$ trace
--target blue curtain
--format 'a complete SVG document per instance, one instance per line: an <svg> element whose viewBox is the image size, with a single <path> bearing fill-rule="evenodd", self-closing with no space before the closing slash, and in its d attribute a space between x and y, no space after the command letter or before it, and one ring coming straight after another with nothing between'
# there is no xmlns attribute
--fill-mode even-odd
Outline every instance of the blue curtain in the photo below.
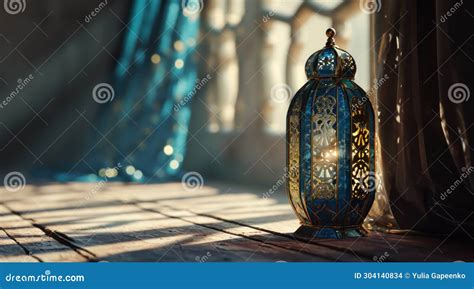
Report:
<svg viewBox="0 0 474 289"><path fill-rule="evenodd" d="M163 181L180 175L186 147L187 131L190 115L190 97L197 79L195 56L195 52L199 28L199 11L195 9L200 2L187 3L176 0L137 0L133 3L128 30L124 30L125 35L121 56L108 87L100 87L94 92L102 102L96 121L97 129L91 130L90 144L85 158L73 171L58 175L56 179L63 181L70 180L95 181L105 178L113 180L142 182Z"/></svg>

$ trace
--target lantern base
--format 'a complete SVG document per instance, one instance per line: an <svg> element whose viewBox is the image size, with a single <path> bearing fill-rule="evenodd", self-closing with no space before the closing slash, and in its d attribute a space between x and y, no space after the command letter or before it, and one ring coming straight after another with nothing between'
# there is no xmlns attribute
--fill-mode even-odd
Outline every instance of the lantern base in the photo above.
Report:
<svg viewBox="0 0 474 289"><path fill-rule="evenodd" d="M298 239L306 242L310 242L315 241L318 239L335 239L354 238L366 236L367 232L361 226L349 227L317 227L305 225L301 225L294 233L294 237Z"/></svg>

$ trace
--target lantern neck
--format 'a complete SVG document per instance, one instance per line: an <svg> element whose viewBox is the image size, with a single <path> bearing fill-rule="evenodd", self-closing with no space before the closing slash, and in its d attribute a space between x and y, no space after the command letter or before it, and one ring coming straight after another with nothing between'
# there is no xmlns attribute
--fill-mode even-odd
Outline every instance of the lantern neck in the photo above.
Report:
<svg viewBox="0 0 474 289"><path fill-rule="evenodd" d="M336 46L335 43L335 41L333 37L329 37L327 40L326 45L326 47L332 47Z"/></svg>

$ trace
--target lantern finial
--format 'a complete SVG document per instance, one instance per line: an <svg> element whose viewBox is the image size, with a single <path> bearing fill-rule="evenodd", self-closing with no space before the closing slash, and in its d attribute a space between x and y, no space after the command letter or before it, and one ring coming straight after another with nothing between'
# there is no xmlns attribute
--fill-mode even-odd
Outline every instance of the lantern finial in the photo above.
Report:
<svg viewBox="0 0 474 289"><path fill-rule="evenodd" d="M334 37L336 34L336 30L333 28L328 28L326 31L326 35L328 38L326 45L327 46L334 46L335 44Z"/></svg>

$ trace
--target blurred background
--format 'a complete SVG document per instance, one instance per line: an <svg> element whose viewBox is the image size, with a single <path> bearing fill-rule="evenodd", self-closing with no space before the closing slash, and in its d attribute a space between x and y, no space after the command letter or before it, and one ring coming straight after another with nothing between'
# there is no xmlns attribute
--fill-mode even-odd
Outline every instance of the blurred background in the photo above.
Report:
<svg viewBox="0 0 474 289"><path fill-rule="evenodd" d="M285 163L285 118L290 99L305 82L304 67L307 58L326 43L325 29L333 26L338 30L337 43L352 52L358 64L357 83L369 89L369 15L353 3L340 1L276 1L83 1L73 4L62 1L26 2L24 12L16 14L3 13L0 21L1 95L9 97L8 105L2 107L0 135L2 169L30 172L37 177L52 177L58 180L94 179L92 175L141 182L169 180L187 170L197 171L205 177L268 185L281 177Z"/></svg>

